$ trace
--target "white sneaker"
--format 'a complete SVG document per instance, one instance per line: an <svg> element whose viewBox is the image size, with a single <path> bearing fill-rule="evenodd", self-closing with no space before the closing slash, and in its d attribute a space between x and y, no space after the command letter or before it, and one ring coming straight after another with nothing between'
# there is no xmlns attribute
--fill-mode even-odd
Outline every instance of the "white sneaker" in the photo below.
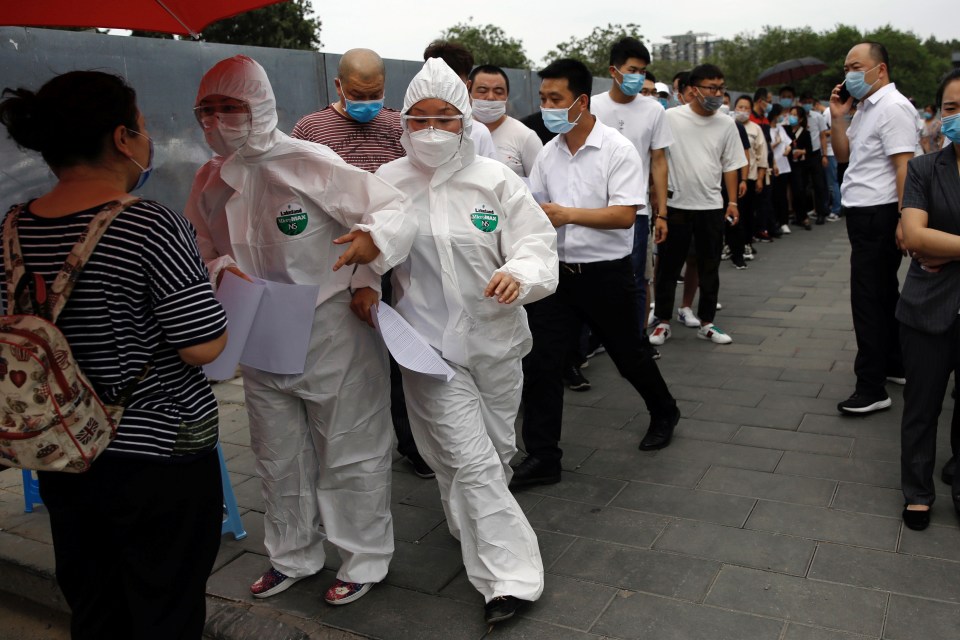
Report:
<svg viewBox="0 0 960 640"><path fill-rule="evenodd" d="M826 220L828 222L835 222L840 220L841 219L839 215L834 213L831 213L827 215Z"/></svg>
<svg viewBox="0 0 960 640"><path fill-rule="evenodd" d="M785 224L780 227L780 231L784 234L790 234L791 232L790 226L787 224Z"/></svg>
<svg viewBox="0 0 960 640"><path fill-rule="evenodd" d="M701 327L698 332L698 338L711 341L716 344L727 344L732 343L732 338L713 323L709 323Z"/></svg>
<svg viewBox="0 0 960 640"><path fill-rule="evenodd" d="M745 261L752 261L755 257L756 253L752 245L748 244L744 246L744 253L743 257Z"/></svg>
<svg viewBox="0 0 960 640"><path fill-rule="evenodd" d="M678 309L678 320L688 327L692 328L696 328L700 326L700 321L696 316L690 307L682 307Z"/></svg>
<svg viewBox="0 0 960 640"><path fill-rule="evenodd" d="M664 344L667 339L671 337L671 331L669 323L659 323L649 337L649 341L652 345L659 346Z"/></svg>
<svg viewBox="0 0 960 640"><path fill-rule="evenodd" d="M721 310L723 309L723 305L719 302L717 302L716 305L716 310Z"/></svg>

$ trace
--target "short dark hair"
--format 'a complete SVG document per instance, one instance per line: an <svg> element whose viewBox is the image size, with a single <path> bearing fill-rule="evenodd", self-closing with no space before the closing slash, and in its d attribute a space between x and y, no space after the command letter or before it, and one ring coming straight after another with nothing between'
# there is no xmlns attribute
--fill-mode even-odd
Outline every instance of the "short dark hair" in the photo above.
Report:
<svg viewBox="0 0 960 640"><path fill-rule="evenodd" d="M478 66L471 71L468 77L468 80L473 81L478 74L482 73L502 76L505 81L507 92L508 94L510 90L510 81L505 71L500 67L493 65L484 64Z"/></svg>
<svg viewBox="0 0 960 640"><path fill-rule="evenodd" d="M592 90L593 78L587 66L582 62L575 59L567 58L553 61L546 67L538 72L538 76L542 79L566 79L569 87L575 98L585 94L589 100Z"/></svg>
<svg viewBox="0 0 960 640"><path fill-rule="evenodd" d="M424 61L433 58L440 58L459 76L466 78L474 66L474 58L471 52L464 46L456 42L440 40L436 40L428 45L423 54Z"/></svg>
<svg viewBox="0 0 960 640"><path fill-rule="evenodd" d="M929 109L935 113L938 109L937 105L932 104L928 104L924 106L925 110ZM960 78L960 75L958 75L958 78Z"/></svg>
<svg viewBox="0 0 960 640"><path fill-rule="evenodd" d="M787 85L781 86L778 92L778 96L783 94L784 92L788 92L794 96L796 96L796 91L793 86Z"/></svg>
<svg viewBox="0 0 960 640"><path fill-rule="evenodd" d="M891 65L890 65L888 52L884 45L880 43L872 41L866 41L862 44L867 44L869 47L869 55L875 62L882 63L887 67L888 76L891 71Z"/></svg>
<svg viewBox="0 0 960 640"><path fill-rule="evenodd" d="M742 100L746 100L749 104L751 111L753 110L754 102L749 94L743 94L738 96L734 102L734 106Z"/></svg>
<svg viewBox="0 0 960 640"><path fill-rule="evenodd" d="M690 71L682 71L675 74L672 80L677 83L677 89L680 94L686 89L689 84Z"/></svg>
<svg viewBox="0 0 960 640"><path fill-rule="evenodd" d="M611 48L609 59L610 66L618 67L624 64L630 58L636 58L641 60L647 64L650 64L651 58L649 51L640 41L635 38L627 36L622 38L614 43Z"/></svg>
<svg viewBox="0 0 960 640"><path fill-rule="evenodd" d="M753 96L753 100L756 101L760 100L769 101L769 91L765 88L760 88L755 91Z"/></svg>
<svg viewBox="0 0 960 640"><path fill-rule="evenodd" d="M771 121L771 125L773 122L773 120L780 116L783 112L783 107L779 103L771 104L770 112L768 113L768 117Z"/></svg>
<svg viewBox="0 0 960 640"><path fill-rule="evenodd" d="M954 68L943 76L937 90L936 97L936 106L938 110L942 107L943 96L948 85L955 81L960 80L960 68Z"/></svg>
<svg viewBox="0 0 960 640"><path fill-rule="evenodd" d="M0 106L0 120L18 146L40 152L45 162L52 168L68 167L100 160L117 126L122 126L138 132L136 94L121 76L97 71L72 71L52 78L35 93L27 89L4 89Z"/></svg>
<svg viewBox="0 0 960 640"><path fill-rule="evenodd" d="M808 119L807 117L806 110L801 107L797 105L793 105L795 106L790 107L791 111L797 111L798 123L801 127L806 127L808 123Z"/></svg>
<svg viewBox="0 0 960 640"><path fill-rule="evenodd" d="M808 100L815 101L814 97L812 93L808 91L803 91L798 99L802 102L806 100Z"/></svg>
<svg viewBox="0 0 960 640"><path fill-rule="evenodd" d="M645 70L645 79L650 81L656 83L657 81L656 77L652 71L647 70L646 72Z"/></svg>
<svg viewBox="0 0 960 640"><path fill-rule="evenodd" d="M723 79L724 75L720 68L712 64L703 64L694 68L690 73L688 81L688 85L696 85L704 80L713 79Z"/></svg>

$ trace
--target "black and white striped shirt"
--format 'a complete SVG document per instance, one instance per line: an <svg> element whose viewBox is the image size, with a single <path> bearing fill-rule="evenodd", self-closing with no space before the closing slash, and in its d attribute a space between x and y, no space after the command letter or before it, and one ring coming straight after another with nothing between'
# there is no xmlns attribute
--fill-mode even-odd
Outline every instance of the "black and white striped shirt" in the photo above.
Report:
<svg viewBox="0 0 960 640"><path fill-rule="evenodd" d="M141 201L119 214L103 236L84 269L57 324L67 338L78 363L103 401L111 404L150 362L154 368L137 387L122 417L117 436L103 455L181 459L213 449L218 439L216 400L200 368L183 363L176 350L214 340L226 330L226 315L214 295L196 244L194 228L183 216L153 201ZM18 229L27 271L42 275L49 287L77 239L101 206L59 218L42 218L29 213L29 208L21 214ZM2 287L3 311L7 311L7 282Z"/></svg>

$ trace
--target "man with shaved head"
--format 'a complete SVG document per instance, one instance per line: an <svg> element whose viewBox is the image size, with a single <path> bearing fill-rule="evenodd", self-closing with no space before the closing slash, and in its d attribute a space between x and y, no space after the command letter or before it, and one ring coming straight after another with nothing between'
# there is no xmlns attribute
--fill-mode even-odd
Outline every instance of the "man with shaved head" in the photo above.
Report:
<svg viewBox="0 0 960 640"><path fill-rule="evenodd" d="M886 49L879 43L865 42L852 47L844 62L845 80L834 88L830 100L833 149L838 162L850 162L841 187L841 204L851 246L851 304L858 349L854 367L857 380L854 395L837 405L840 413L862 415L891 407L891 400L885 389L886 381L904 384L898 323L895 316L899 295L898 271L902 256L898 247L899 215L909 159L913 157L918 139L915 108L896 88L890 77L891 67ZM840 92L844 84L851 97L841 101ZM849 118L854 99L860 101L856 114Z"/></svg>
<svg viewBox="0 0 960 640"><path fill-rule="evenodd" d="M303 117L294 128L291 136L328 146L348 164L375 173L382 165L407 155L400 143L402 132L399 111L384 107L385 79L385 66L381 57L371 49L356 48L348 51L341 57L334 83L339 99L320 111ZM433 478L434 473L420 455L411 432L398 365L391 356L391 415L398 442L398 451L410 461L417 475L423 478ZM369 280L358 270L351 284L354 294L351 307L358 316L365 319L367 310L381 298L389 303L393 301L389 272L378 282Z"/></svg>

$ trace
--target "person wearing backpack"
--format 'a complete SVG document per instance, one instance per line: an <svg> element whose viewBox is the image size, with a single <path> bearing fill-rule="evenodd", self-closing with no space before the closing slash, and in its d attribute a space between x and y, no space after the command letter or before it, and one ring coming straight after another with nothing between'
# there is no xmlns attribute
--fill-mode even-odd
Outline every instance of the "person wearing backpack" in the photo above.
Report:
<svg viewBox="0 0 960 640"><path fill-rule="evenodd" d="M0 323L8 327L14 314L32 313L53 321L71 348L53 353L57 366L69 361L71 350L81 383L90 382L92 402L124 407L113 439L82 473L38 471L41 496L50 516L58 583L71 609L72 639L199 639L205 622L205 585L219 547L223 500L217 455L218 425L216 400L199 366L215 359L226 343L226 317L215 297L190 224L182 216L159 203L129 197L146 182L152 167L153 147L132 88L119 76L93 71L75 71L55 77L37 91L4 89L0 103L0 120L19 147L40 152L58 180L50 191L8 211L1 254L6 258L0 297L5 314ZM2 408L5 423L31 399L9 402L23 384L27 353L8 342L0 371L0 383L12 383ZM75 285L63 291L68 301L59 310L57 276L63 270L74 275ZM33 304L24 309L17 285L25 278ZM76 244L82 258L64 266ZM103 232L98 241L77 244Z"/></svg>

